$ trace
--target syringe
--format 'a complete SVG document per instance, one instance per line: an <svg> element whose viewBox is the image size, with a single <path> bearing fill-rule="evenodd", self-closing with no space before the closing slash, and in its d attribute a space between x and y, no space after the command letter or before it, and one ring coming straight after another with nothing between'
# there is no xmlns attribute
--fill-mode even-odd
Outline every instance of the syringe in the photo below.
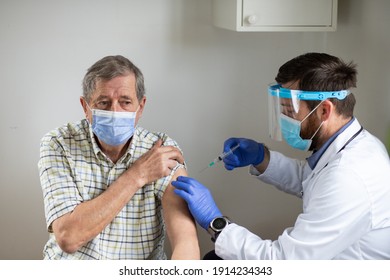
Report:
<svg viewBox="0 0 390 280"><path fill-rule="evenodd" d="M230 150L221 154L216 158L208 164L209 165L200 171L201 172L202 172L208 168L213 166L217 163L221 161L225 158L230 155L238 148L239 148L240 144L236 144L238 145L233 146Z"/></svg>

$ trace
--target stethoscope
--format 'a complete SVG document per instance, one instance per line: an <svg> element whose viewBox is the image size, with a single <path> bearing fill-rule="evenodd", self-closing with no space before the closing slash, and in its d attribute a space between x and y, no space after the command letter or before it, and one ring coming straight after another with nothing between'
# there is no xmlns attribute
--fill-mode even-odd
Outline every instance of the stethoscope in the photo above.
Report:
<svg viewBox="0 0 390 280"><path fill-rule="evenodd" d="M361 128L350 138L348 140L343 146L344 147L341 147L337 153L337 154L339 153L346 148L346 146L350 144L363 130L363 129L362 125ZM303 197L304 193L302 190L300 193L301 197ZM328 165L328 163L322 168L322 169L327 167Z"/></svg>
<svg viewBox="0 0 390 280"><path fill-rule="evenodd" d="M344 145L337 153L341 152L349 143L350 145L350 141L351 142L362 132L363 128L362 125L360 129L360 130L355 133Z"/></svg>

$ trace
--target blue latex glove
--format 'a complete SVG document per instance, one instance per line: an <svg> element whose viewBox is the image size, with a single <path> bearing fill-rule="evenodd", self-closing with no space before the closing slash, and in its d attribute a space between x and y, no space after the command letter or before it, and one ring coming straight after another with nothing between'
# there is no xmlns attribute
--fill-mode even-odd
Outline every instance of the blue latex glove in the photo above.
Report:
<svg viewBox="0 0 390 280"><path fill-rule="evenodd" d="M253 140L244 138L230 138L225 141L224 146L224 152L228 152L230 149L238 144L240 145L233 153L223 159L225 166L226 170L233 170L234 168L247 166L252 164L256 166L261 163L264 159L264 145Z"/></svg>
<svg viewBox="0 0 390 280"><path fill-rule="evenodd" d="M174 191L175 193L186 201L189 209L192 215L195 219L203 228L207 230L211 221L215 218L222 216L220 211L214 201L209 189L196 180L192 178L183 176L179 176L176 181L172 181L172 185L176 188Z"/></svg>

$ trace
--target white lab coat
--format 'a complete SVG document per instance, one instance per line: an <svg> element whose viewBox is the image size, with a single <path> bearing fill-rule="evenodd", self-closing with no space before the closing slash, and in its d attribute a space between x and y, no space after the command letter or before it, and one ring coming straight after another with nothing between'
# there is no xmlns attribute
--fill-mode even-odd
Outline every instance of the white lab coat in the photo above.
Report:
<svg viewBox="0 0 390 280"><path fill-rule="evenodd" d="M283 191L303 198L303 211L297 218L294 227L288 228L274 241L262 239L244 228L233 223L227 226L218 237L215 246L216 254L225 259L383 259L390 259L390 163L389 156L383 144L376 138L365 130L361 131L343 150L338 152L361 127L360 123L356 120L336 138L321 157L314 170L311 170L306 161L300 161L286 157L279 153L271 151L270 163L266 171L261 175L252 167L250 172L262 181L273 185Z"/></svg>

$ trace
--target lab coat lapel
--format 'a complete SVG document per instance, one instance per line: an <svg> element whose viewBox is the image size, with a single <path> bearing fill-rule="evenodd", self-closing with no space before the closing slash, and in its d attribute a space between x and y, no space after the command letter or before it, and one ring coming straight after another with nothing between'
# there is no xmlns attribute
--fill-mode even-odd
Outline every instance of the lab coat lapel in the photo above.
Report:
<svg viewBox="0 0 390 280"><path fill-rule="evenodd" d="M331 144L322 156L313 171L315 174L322 170L325 166L326 167L329 162L333 160L337 157L339 156L339 152L347 143L361 128L361 126L357 119L355 119L349 127L339 135L337 137Z"/></svg>

